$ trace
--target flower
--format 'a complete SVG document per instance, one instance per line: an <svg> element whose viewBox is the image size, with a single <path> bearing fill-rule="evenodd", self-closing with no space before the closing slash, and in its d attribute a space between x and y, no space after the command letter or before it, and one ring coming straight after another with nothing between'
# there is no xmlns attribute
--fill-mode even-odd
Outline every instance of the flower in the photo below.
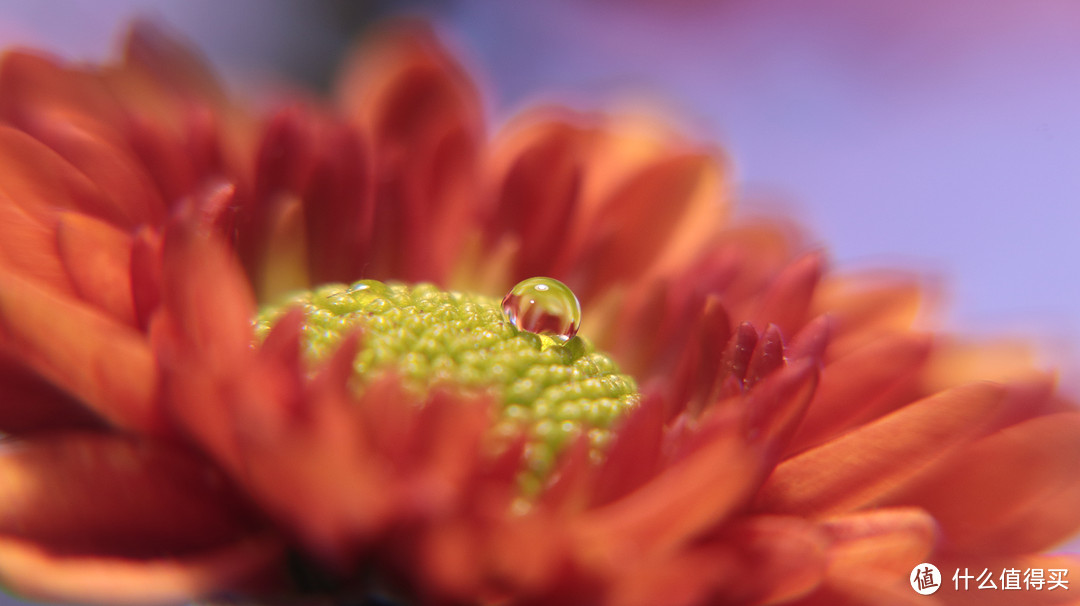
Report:
<svg viewBox="0 0 1080 606"><path fill-rule="evenodd" d="M428 29L412 23L385 29L345 72L336 108L299 103L264 119L233 103L192 55L145 25L135 26L119 65L71 68L39 55L9 52L0 64L0 389L0 432L0 583L30 597L86 603L169 603L200 598L294 603L390 599L410 603L587 604L900 603L919 598L906 585L915 565L933 561L943 570L1068 570L1074 559L1040 554L1080 528L1080 485L1075 481L1080 415L1047 375L994 346L973 347L914 327L921 291L913 277L836 275L791 226L772 221L738 225L727 218L724 162L716 151L687 142L651 121L534 109L487 141L475 89ZM528 335L482 318L514 283L537 275L563 280L582 299L584 340L535 345L534 360L608 355L637 382L641 394L595 444L574 424L561 441L544 443L535 399L521 407L537 425L506 424L508 391L463 388L461 353L449 382L423 366L412 378L401 347L378 340L405 328L404 308L419 296L472 303L445 312L495 345L531 342ZM276 303L287 292L362 279L371 281L301 296L306 306L274 307L256 335L257 306ZM357 375L358 355L402 355L397 371ZM378 305L397 310L382 334L360 286L385 289ZM342 328L314 358L309 344L319 318ZM552 444L552 461L526 491L529 456ZM1067 601L1068 591L1032 590L1024 600ZM944 589L936 597L958 602L977 594Z"/></svg>

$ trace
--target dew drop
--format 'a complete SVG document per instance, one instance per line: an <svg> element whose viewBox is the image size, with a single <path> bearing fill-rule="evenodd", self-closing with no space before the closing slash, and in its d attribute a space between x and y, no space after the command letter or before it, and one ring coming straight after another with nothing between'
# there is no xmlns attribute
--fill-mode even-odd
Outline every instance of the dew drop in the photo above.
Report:
<svg viewBox="0 0 1080 606"><path fill-rule="evenodd" d="M576 334L581 320L581 308L576 296L566 285L555 279L544 277L533 277L520 282L509 291L502 302L502 309L509 321L518 329L550 337L564 343Z"/></svg>

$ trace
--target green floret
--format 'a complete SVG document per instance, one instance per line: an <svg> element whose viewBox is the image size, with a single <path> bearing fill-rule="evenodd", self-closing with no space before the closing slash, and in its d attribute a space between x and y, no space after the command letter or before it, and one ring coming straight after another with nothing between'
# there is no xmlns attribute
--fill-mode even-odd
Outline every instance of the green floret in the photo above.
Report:
<svg viewBox="0 0 1080 606"><path fill-rule="evenodd" d="M630 376L620 373L615 362L578 335L562 344L548 337L519 330L506 320L498 300L480 295L443 291L430 284L409 285L363 280L350 285L332 284L296 294L280 305L264 308L254 322L259 340L288 309L300 306L305 312L304 336L306 360L313 365L329 357L353 328L363 329L363 345L355 360L355 387L359 393L384 371L399 373L410 387L423 394L435 386L448 386L469 393L491 393L502 405L502 416L494 430L498 435L513 436L525 429L530 439L526 450L532 477L523 478L527 489L535 489L565 445L584 432L588 437L593 456L600 456L610 439L612 423L639 402L636 383Z"/></svg>

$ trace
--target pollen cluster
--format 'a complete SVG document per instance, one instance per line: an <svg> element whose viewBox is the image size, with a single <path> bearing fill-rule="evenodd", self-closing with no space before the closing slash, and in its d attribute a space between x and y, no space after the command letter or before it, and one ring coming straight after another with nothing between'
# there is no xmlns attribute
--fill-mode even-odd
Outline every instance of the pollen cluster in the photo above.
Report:
<svg viewBox="0 0 1080 606"><path fill-rule="evenodd" d="M558 453L572 440L585 433L594 456L600 456L610 439L612 423L640 400L632 377L621 373L612 358L595 350L587 340L577 335L564 343L516 328L505 318L498 300L479 295L443 291L430 284L408 285L365 280L350 285L332 284L295 294L284 303L263 309L255 321L257 338L262 339L277 319L289 309L299 307L306 313L303 331L306 361L314 365L330 356L348 333L359 328L363 333L362 346L354 362L356 390L360 391L380 374L391 371L401 376L408 386L422 393L436 386L445 386L468 393L489 393L502 404L501 417L493 432L508 437L524 432L528 439L527 456L532 479L538 481L549 471Z"/></svg>

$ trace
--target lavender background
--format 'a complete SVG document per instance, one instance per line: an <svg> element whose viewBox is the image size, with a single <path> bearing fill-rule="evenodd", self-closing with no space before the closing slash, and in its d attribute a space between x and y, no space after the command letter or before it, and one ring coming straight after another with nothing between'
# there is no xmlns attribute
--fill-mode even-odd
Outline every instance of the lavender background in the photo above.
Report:
<svg viewBox="0 0 1080 606"><path fill-rule="evenodd" d="M722 144L734 162L743 212L793 214L828 248L838 268L903 265L939 277L948 299L943 313L950 328L977 335L1010 334L1036 338L1046 365L1062 369L1067 385L1080 388L1076 343L1080 333L1080 3L1070 0L909 0L717 0L650 1L550 0L543 2L460 1L403 3L435 17L486 84L491 119L496 124L541 95L586 108L631 101L674 114L691 137ZM287 81L326 87L340 53L354 34L377 16L402 10L403 2L204 0L0 0L0 46L31 42L72 58L106 58L123 23L134 14L154 16L195 41L241 94L257 95Z"/></svg>

